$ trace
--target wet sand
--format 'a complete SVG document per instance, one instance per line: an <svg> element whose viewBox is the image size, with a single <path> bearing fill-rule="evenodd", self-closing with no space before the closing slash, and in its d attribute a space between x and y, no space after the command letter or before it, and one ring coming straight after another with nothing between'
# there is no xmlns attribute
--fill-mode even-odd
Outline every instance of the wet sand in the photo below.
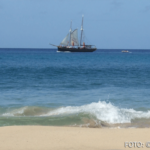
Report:
<svg viewBox="0 0 150 150"><path fill-rule="evenodd" d="M98 128L91 128L69 127L60 127L40 126L12 126L8 127L0 127L0 150L111 150L134 149L149 149L145 147L145 143L150 140L150 129L148 128L126 129L114 129L106 128L108 129ZM125 149L124 142L128 142L132 141L133 142L138 141L142 142L144 144L143 147L139 148L133 146L133 148L128 148L128 145Z"/></svg>

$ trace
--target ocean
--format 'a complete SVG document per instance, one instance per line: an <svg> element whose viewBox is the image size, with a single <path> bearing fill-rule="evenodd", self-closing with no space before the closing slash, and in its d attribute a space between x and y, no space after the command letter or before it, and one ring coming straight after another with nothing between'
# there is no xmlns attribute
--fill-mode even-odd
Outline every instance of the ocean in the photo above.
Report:
<svg viewBox="0 0 150 150"><path fill-rule="evenodd" d="M82 127L105 128L141 128L150 127L150 50L129 50L129 53L123 53L119 50L112 49L108 50L98 50L92 53L65 53L59 52L55 49L11 49L1 48L0 51L0 126L29 125L58 126L73 126Z"/></svg>

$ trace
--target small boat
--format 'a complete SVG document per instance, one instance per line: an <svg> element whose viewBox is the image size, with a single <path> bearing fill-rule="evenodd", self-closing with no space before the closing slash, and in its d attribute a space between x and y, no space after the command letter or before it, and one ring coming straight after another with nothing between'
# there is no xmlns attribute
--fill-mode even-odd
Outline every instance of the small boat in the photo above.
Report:
<svg viewBox="0 0 150 150"><path fill-rule="evenodd" d="M127 50L123 50L122 53L129 53L129 51Z"/></svg>
<svg viewBox="0 0 150 150"><path fill-rule="evenodd" d="M58 52L92 52L96 50L97 49L96 46L92 45L86 45L83 39L83 15L82 17L81 33L80 41L79 43L78 36L78 29L74 29L76 30L72 31L72 23L71 21L70 29L69 33L67 35L57 47L57 45L49 44L58 48Z"/></svg>

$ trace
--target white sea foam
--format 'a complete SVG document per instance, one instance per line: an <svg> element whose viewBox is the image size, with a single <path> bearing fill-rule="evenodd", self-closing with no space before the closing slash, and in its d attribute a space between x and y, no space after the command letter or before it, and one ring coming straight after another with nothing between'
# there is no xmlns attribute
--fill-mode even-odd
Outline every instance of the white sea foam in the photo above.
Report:
<svg viewBox="0 0 150 150"><path fill-rule="evenodd" d="M71 51L64 51L64 53L71 53Z"/></svg>
<svg viewBox="0 0 150 150"><path fill-rule="evenodd" d="M24 114L24 111L28 108L26 107L21 107L23 108L16 109L9 112L7 112L1 115L4 116L11 116L9 117L13 116L20 115Z"/></svg>
<svg viewBox="0 0 150 150"><path fill-rule="evenodd" d="M28 111L28 116L48 116L53 116L66 115L73 114L86 113L94 115L99 120L114 124L115 123L130 123L132 119L141 118L150 118L150 111L145 112L141 111L137 111L133 109L118 108L110 103L106 103L105 101L100 101L96 103L93 103L81 106L70 106L59 108L54 110L46 111L37 110L41 112L33 113L33 111L30 111L30 109L34 109L29 107L24 107L19 109L13 110L13 111L2 114L2 116L26 116ZM29 113L32 113L32 114L29 115Z"/></svg>
<svg viewBox="0 0 150 150"><path fill-rule="evenodd" d="M79 106L72 107L72 106L63 107L49 112L49 113L40 116L45 116L62 115L72 114L81 113L89 113L95 115L97 118L98 119L102 121L106 121L108 123L130 123L131 121L131 119L140 118L150 118L150 111L146 112L141 111L137 111L133 109L129 109L119 108L115 106L110 103L103 102L99 101L98 103L92 103L87 105Z"/></svg>

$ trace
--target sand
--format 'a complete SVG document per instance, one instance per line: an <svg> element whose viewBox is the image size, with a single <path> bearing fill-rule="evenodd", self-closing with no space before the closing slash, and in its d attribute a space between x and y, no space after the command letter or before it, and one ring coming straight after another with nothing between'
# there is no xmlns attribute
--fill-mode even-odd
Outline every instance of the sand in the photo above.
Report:
<svg viewBox="0 0 150 150"><path fill-rule="evenodd" d="M0 150L106 150L104 149L111 150L134 149L148 149L145 145L146 142L150 141L150 130L149 128L129 129L109 129L91 128L69 127L60 127L38 126L12 126L10 127L0 127ZM134 148L134 146L131 148L125 147L124 144L125 141L132 142L139 141L143 143L143 148Z"/></svg>

